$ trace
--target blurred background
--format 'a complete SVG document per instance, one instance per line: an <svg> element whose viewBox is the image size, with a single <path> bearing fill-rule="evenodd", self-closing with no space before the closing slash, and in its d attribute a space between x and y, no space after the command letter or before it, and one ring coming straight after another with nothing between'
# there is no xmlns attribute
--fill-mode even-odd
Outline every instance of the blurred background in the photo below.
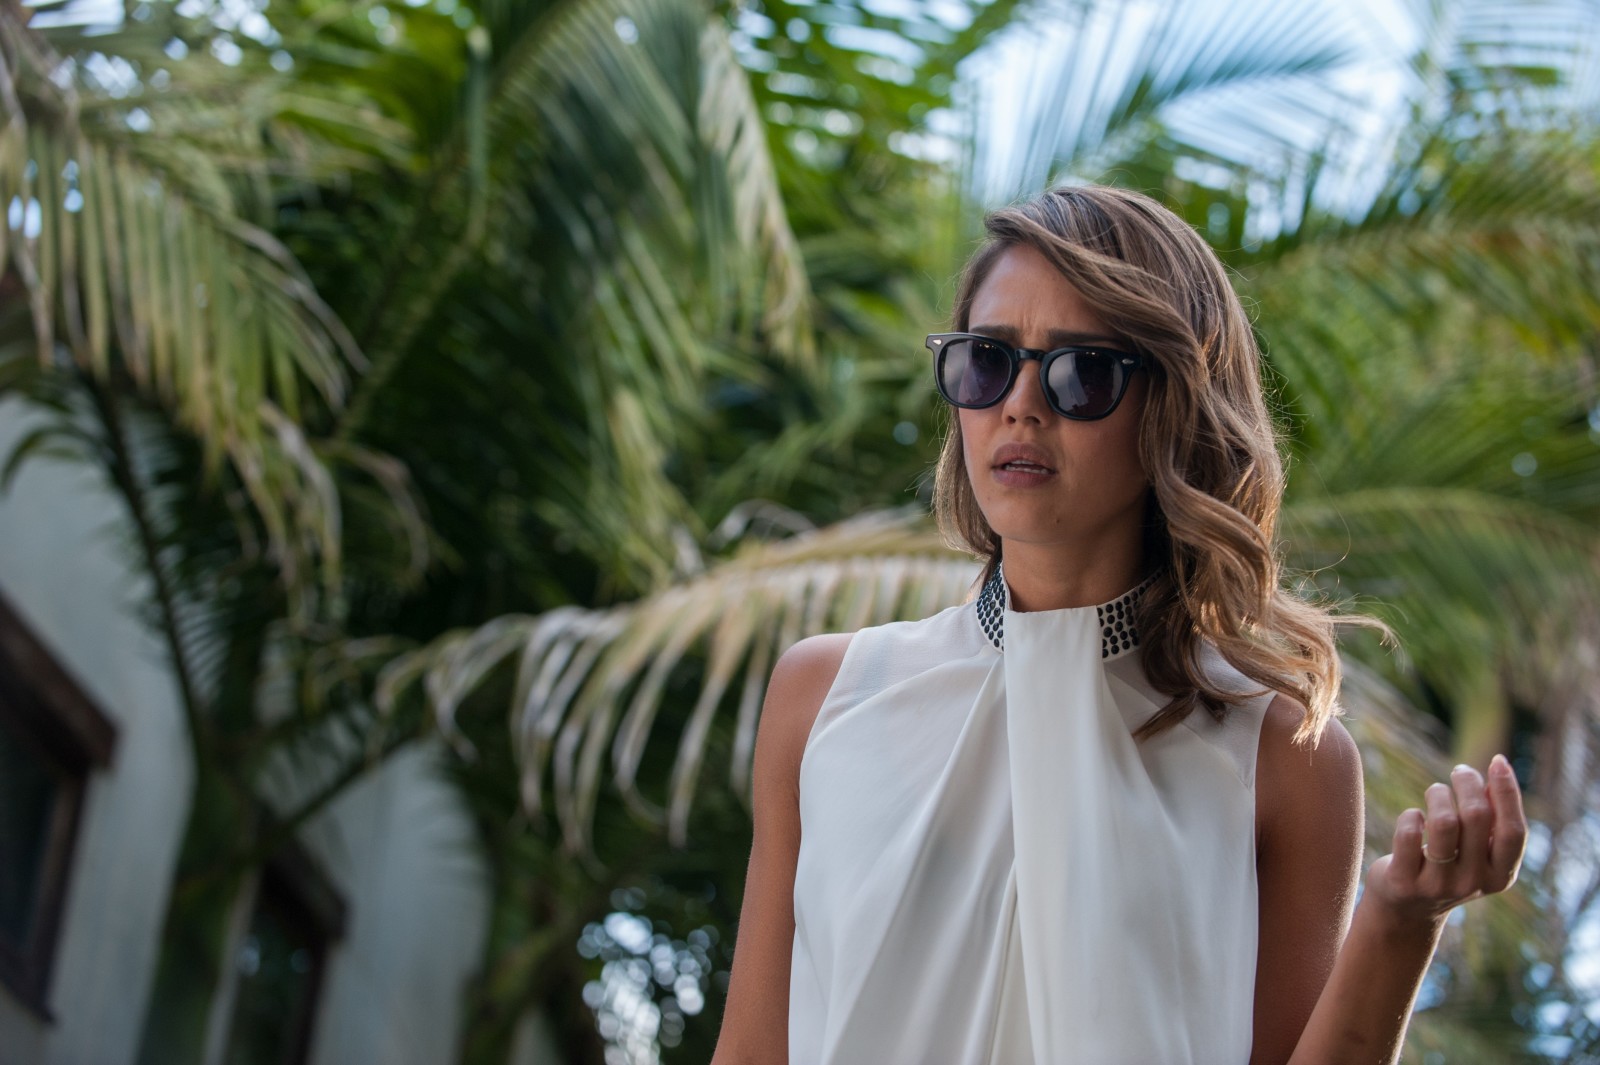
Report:
<svg viewBox="0 0 1600 1065"><path fill-rule="evenodd" d="M750 757L764 683L777 654L801 635L929 614L968 596L976 563L943 547L928 523L929 472L944 427L921 338L946 326L955 272L980 235L983 210L1061 182L1112 182L1151 192L1197 226L1228 265L1264 344L1271 403L1291 452L1283 553L1295 583L1387 619L1401 646L1346 639L1345 720L1365 756L1371 859L1387 851L1394 816L1453 764L1507 752L1525 789L1533 833L1517 886L1454 912L1407 1037L1409 1065L1600 1061L1600 140L1600 4L1415 0L144 0L0 1L0 1061L13 1065L629 1064L708 1061L720 1022L750 842Z"/></svg>

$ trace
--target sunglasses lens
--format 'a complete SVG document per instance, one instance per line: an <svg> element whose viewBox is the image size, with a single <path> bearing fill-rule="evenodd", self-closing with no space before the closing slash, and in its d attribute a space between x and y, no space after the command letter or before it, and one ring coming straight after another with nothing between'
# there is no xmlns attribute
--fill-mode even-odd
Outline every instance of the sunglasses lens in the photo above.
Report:
<svg viewBox="0 0 1600 1065"><path fill-rule="evenodd" d="M1112 353L1082 350L1058 357L1050 365L1047 384L1057 408L1071 417L1092 418L1103 416L1112 408L1120 394L1125 376L1125 370L1120 357Z"/></svg>
<svg viewBox="0 0 1600 1065"><path fill-rule="evenodd" d="M957 339L948 343L943 350L939 366L939 388L950 402L964 406L986 406L998 400L1005 393L1010 377L1010 360L1006 351L997 345L968 339Z"/></svg>

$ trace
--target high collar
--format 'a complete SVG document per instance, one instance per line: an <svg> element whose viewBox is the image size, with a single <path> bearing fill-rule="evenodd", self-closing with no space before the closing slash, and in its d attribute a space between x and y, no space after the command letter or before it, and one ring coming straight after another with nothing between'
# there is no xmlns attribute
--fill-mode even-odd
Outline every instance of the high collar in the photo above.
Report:
<svg viewBox="0 0 1600 1065"><path fill-rule="evenodd" d="M1132 589L1109 601L1095 606L1101 630L1102 659L1109 659L1126 653L1138 646L1138 637L1134 622L1136 605L1143 594L1154 583L1156 574L1152 573ZM975 603L977 618L986 636L997 650L1004 651L1004 616L1009 606L1009 589L1003 577L1003 560L984 586ZM1083 607L1066 609L1090 609Z"/></svg>

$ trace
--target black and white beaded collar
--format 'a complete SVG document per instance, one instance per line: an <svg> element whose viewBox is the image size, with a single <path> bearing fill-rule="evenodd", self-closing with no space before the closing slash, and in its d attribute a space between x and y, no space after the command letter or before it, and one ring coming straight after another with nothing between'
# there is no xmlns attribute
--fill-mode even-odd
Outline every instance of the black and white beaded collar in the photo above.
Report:
<svg viewBox="0 0 1600 1065"><path fill-rule="evenodd" d="M1139 643L1134 621L1134 608L1139 598L1154 582L1156 574L1151 574L1137 586L1112 601L1096 607L1102 634L1102 659L1111 658L1137 647ZM978 620L985 634L997 650L1003 651L1003 616L1008 604L1008 589L1003 579L1003 562L996 566L995 572L985 584L975 603Z"/></svg>

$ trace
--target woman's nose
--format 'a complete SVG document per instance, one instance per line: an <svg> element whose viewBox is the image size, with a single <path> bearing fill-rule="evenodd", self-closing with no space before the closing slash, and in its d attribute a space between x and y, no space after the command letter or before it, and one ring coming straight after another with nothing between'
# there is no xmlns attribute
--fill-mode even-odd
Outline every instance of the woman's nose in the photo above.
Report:
<svg viewBox="0 0 1600 1065"><path fill-rule="evenodd" d="M1042 425L1052 413L1043 391L1040 370L1040 362L1035 358L1021 360L1016 380L1002 403L1003 415L1008 422L1031 420Z"/></svg>

